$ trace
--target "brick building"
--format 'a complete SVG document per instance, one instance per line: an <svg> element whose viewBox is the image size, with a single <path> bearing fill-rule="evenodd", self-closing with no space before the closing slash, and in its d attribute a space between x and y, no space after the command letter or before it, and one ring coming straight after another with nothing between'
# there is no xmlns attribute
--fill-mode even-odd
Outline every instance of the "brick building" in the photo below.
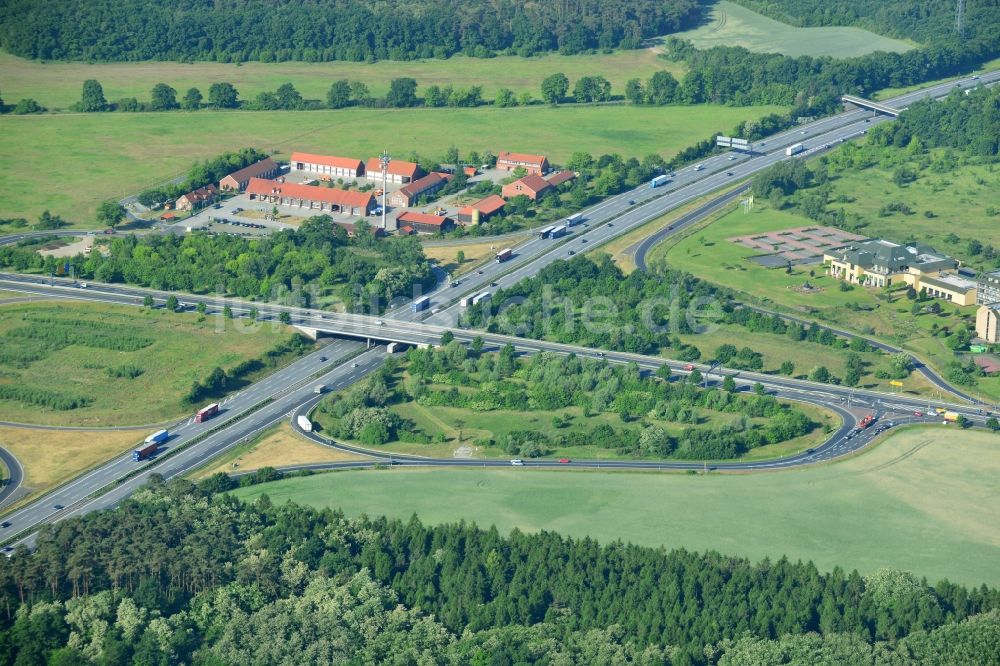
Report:
<svg viewBox="0 0 1000 666"><path fill-rule="evenodd" d="M527 196L531 200L536 201L554 187L546 180L539 175L529 174L518 180L503 186L502 189L502 196L506 199L521 195Z"/></svg>
<svg viewBox="0 0 1000 666"><path fill-rule="evenodd" d="M466 225L475 224L488 221L492 217L502 211L506 203L502 197L498 195L491 195L487 197L462 208L458 212L457 216L459 222Z"/></svg>
<svg viewBox="0 0 1000 666"><path fill-rule="evenodd" d="M500 151L495 168L510 171L512 171L518 168L523 168L530 174L539 175L543 175L549 171L549 164L545 156Z"/></svg>
<svg viewBox="0 0 1000 666"><path fill-rule="evenodd" d="M406 211L397 216L397 223L404 226L400 228L411 227L416 231L423 233L433 233L446 232L454 229L454 222L450 217L434 215L410 211Z"/></svg>
<svg viewBox="0 0 1000 666"><path fill-rule="evenodd" d="M449 174L440 174L435 172L418 179L391 193L387 197L388 205L396 208L413 206L420 196L430 195L444 187L451 178Z"/></svg>
<svg viewBox="0 0 1000 666"><path fill-rule="evenodd" d="M178 210L182 210L193 211L213 202L218 197L218 189L214 184L210 184L203 187L185 194L177 198L174 207Z"/></svg>
<svg viewBox="0 0 1000 666"><path fill-rule="evenodd" d="M280 169L278 164L268 157L224 177L219 183L219 189L225 191L241 191L245 189L252 178L258 178L267 179L275 177L279 173Z"/></svg>
<svg viewBox="0 0 1000 666"><path fill-rule="evenodd" d="M319 186L280 182L253 178L246 189L251 201L261 201L274 204L308 209L317 213L339 213L358 216L366 216L375 208L375 200L372 194Z"/></svg>

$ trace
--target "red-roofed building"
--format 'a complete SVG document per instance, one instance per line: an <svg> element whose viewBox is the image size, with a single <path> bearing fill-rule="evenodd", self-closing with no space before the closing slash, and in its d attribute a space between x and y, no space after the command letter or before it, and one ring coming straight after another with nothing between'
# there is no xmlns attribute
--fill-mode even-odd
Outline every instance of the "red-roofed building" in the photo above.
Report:
<svg viewBox="0 0 1000 666"><path fill-rule="evenodd" d="M344 229L347 233L348 237L353 237L355 234L355 223L346 221L334 220L334 224ZM380 227L370 226L372 233L377 237L382 237L385 235L385 231Z"/></svg>
<svg viewBox="0 0 1000 666"><path fill-rule="evenodd" d="M503 186L502 189L502 196L506 199L521 195L528 196L531 200L536 201L547 192L552 189L552 185L542 177L534 174L529 174L518 180Z"/></svg>
<svg viewBox="0 0 1000 666"><path fill-rule="evenodd" d="M266 158L228 175L219 181L219 189L223 190L240 191L246 188L251 178L261 178L265 179L272 178L278 174L280 170L279 166L269 157Z"/></svg>
<svg viewBox="0 0 1000 666"><path fill-rule="evenodd" d="M396 208L413 206L419 196L428 196L439 190L453 177L448 174L441 174L435 172L416 180L394 192L390 193L387 198L389 205Z"/></svg>
<svg viewBox="0 0 1000 666"><path fill-rule="evenodd" d="M450 217L434 215L410 211L406 211L397 216L397 223L413 227L416 231L426 233L433 233L446 232L454 228L454 222Z"/></svg>
<svg viewBox="0 0 1000 666"><path fill-rule="evenodd" d="M500 151L495 168L512 171L518 168L523 168L530 174L543 175L549 171L549 164L545 156Z"/></svg>
<svg viewBox="0 0 1000 666"><path fill-rule="evenodd" d="M549 175L546 179L551 186L556 187L562 184L576 179L576 175L574 172L566 170L562 170Z"/></svg>
<svg viewBox="0 0 1000 666"><path fill-rule="evenodd" d="M214 201L218 195L218 189L214 184L210 184L203 187L178 197L175 203L176 210L186 210L191 211L196 210Z"/></svg>
<svg viewBox="0 0 1000 666"><path fill-rule="evenodd" d="M364 165L360 159L319 155L297 152L293 152L291 156L291 169L319 174L331 178L357 178L365 174Z"/></svg>
<svg viewBox="0 0 1000 666"><path fill-rule="evenodd" d="M479 172L477 167L473 166L465 166L463 169L466 177L470 178L476 176Z"/></svg>
<svg viewBox="0 0 1000 666"><path fill-rule="evenodd" d="M416 233L416 230L412 227L407 225L403 225L405 226L399 227L398 231L400 235L412 235Z"/></svg>
<svg viewBox="0 0 1000 666"><path fill-rule="evenodd" d="M418 164L410 162L398 160L390 160L386 174L386 183L403 184L409 183L424 175L424 172ZM376 181L382 183L382 167L379 158L370 158L365 166L365 175L366 179Z"/></svg>
<svg viewBox="0 0 1000 666"><path fill-rule="evenodd" d="M486 222L488 219L502 211L506 203L503 198L498 195L491 195L487 197L462 208L458 212L458 221L463 224L477 224L481 222Z"/></svg>
<svg viewBox="0 0 1000 666"><path fill-rule="evenodd" d="M369 193L365 193L318 186L289 183L253 178L246 189L250 200L264 201L272 204L311 209L319 213L332 213L337 212L351 215L362 216L368 215L375 206L375 198Z"/></svg>

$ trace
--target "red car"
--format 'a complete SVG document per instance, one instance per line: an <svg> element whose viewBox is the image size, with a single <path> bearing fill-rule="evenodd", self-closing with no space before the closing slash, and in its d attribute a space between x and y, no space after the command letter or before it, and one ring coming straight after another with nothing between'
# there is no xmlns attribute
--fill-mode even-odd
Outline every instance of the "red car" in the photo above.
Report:
<svg viewBox="0 0 1000 666"><path fill-rule="evenodd" d="M914 414L914 416L918 417L922 417L923 415L924 414L920 411L915 411Z"/></svg>
<svg viewBox="0 0 1000 666"><path fill-rule="evenodd" d="M562 464L567 464L571 462L572 461L568 458L560 458L558 462Z"/></svg>
<svg viewBox="0 0 1000 666"><path fill-rule="evenodd" d="M688 364L684 366L684 370L689 371L693 371L695 368L696 367L692 364Z"/></svg>

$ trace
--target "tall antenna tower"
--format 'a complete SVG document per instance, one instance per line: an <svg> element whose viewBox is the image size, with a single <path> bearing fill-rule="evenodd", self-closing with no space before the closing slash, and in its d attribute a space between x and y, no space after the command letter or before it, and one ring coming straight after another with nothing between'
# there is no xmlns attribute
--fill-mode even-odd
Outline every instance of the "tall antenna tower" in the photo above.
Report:
<svg viewBox="0 0 1000 666"><path fill-rule="evenodd" d="M964 17L966 0L957 0L956 10L955 25L956 32L960 37L963 36L964 30Z"/></svg>

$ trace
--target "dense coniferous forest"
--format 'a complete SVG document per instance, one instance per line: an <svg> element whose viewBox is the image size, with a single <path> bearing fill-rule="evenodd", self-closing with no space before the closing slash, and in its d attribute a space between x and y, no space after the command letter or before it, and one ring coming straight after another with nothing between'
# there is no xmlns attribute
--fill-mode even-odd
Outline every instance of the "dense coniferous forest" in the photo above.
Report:
<svg viewBox="0 0 1000 666"><path fill-rule="evenodd" d="M652 664L849 663L853 664L994 663L1000 658L1000 592L984 587L970 589L943 581L931 586L907 573L886 569L865 576L836 569L822 574L810 563L765 560L755 565L738 558L564 538L554 533L502 535L467 524L426 527L416 520L348 519L335 511L272 505L265 497L251 506L209 491L229 484L223 475L196 487L185 481L154 485L114 510L63 521L42 531L35 554L22 549L0 562L0 664L327 664L331 663L456 664Z"/></svg>
<svg viewBox="0 0 1000 666"><path fill-rule="evenodd" d="M0 46L14 54L28 58L109 61L169 60L262 61L363 61L375 59L411 60L416 58L445 57L461 52L483 58L502 51L525 55L556 50L568 54L599 48L636 48L644 38L675 32L692 25L700 15L697 0L569 0L537 3L524 0L416 0L369 3L358 0L280 0L238 0L221 4L207 0L72 0L47 4L32 0L11 0L0 5Z"/></svg>

